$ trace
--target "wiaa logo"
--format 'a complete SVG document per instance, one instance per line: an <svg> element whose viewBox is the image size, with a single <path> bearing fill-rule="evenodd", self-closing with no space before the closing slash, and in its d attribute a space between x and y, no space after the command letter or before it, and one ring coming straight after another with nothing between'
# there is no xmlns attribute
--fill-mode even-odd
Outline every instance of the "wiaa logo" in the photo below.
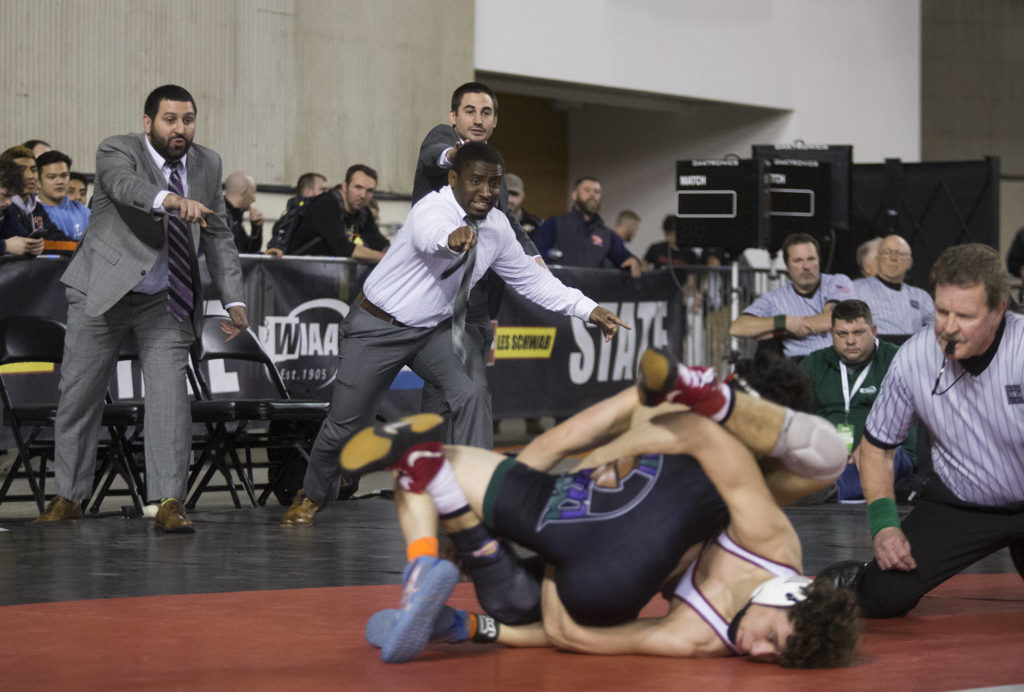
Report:
<svg viewBox="0 0 1024 692"><path fill-rule="evenodd" d="M349 311L349 306L340 300L329 298L321 298L301 303L285 316L266 316L258 329L258 336L266 351L281 372L282 377L294 392L293 386L303 381L311 391L332 383L336 372L340 338L340 324Z"/></svg>

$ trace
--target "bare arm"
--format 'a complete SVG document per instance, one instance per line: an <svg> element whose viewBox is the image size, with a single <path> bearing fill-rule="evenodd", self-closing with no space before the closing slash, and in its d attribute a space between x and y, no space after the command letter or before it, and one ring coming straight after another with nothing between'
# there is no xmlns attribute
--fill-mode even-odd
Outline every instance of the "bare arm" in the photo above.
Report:
<svg viewBox="0 0 1024 692"><path fill-rule="evenodd" d="M869 507L874 501L885 498L895 501L894 484L894 464L895 449L885 450L875 446L865 437L858 447L859 455L858 464L864 496ZM894 570L908 571L916 568L916 562L911 553L911 545L900 527L886 527L877 532L874 537L874 551L879 567L884 570Z"/></svg>
<svg viewBox="0 0 1024 692"><path fill-rule="evenodd" d="M383 256L383 253L361 245L354 245L351 257L355 259L363 260L374 264L378 263Z"/></svg>

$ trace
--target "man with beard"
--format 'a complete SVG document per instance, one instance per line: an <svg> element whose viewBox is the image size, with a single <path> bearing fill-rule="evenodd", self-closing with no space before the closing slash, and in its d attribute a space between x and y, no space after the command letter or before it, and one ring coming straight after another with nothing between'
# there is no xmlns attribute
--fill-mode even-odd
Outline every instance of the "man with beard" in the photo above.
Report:
<svg viewBox="0 0 1024 692"><path fill-rule="evenodd" d="M363 164L355 164L348 168L344 182L335 189L310 201L286 249L286 254L350 257L374 263L379 262L389 244L380 232L369 206L375 192L377 183L377 171Z"/></svg>
<svg viewBox="0 0 1024 692"><path fill-rule="evenodd" d="M790 283L766 293L747 306L730 327L730 336L757 338L761 340L781 338L785 357L804 357L813 351L830 346L831 312L837 302L856 297L849 277L839 274L822 274L820 270L818 242L809 234L795 233L785 237L782 246L783 257L790 279Z"/></svg>
<svg viewBox="0 0 1024 692"><path fill-rule="evenodd" d="M328 499L337 498L343 476L337 457L348 437L371 421L392 380L405 364L439 389L444 400L451 404L453 437L473 441L475 431L490 430L489 392L480 388L464 366L472 344L459 333L466 328L466 304L470 289L491 267L514 290L544 308L598 325L609 340L624 323L576 289L568 288L526 255L517 241L507 217L495 208L503 176L504 162L497 150L481 141L463 144L454 156L447 186L425 196L413 207L393 245L367 279L341 326L343 338L330 410L313 446L302 490L282 519L282 525L309 525Z"/></svg>
<svg viewBox="0 0 1024 692"><path fill-rule="evenodd" d="M55 435L55 497L37 522L80 518L83 504L92 494L99 423L107 388L124 339L132 333L138 348L145 386L145 446L147 499L156 504L156 526L166 532L191 532L195 529L183 510L188 468L191 457L191 420L185 374L189 348L199 331L203 313L202 285L196 261L198 251L203 249L210 274L231 319L221 324L228 341L248 326L242 295L242 274L232 234L227 226L221 186L221 159L214 151L192 143L196 125L195 99L181 86L167 85L155 89L145 101L143 123L145 134L116 135L103 141L97 151L95 195L88 230L61 281L67 286L68 316Z"/></svg>
<svg viewBox="0 0 1024 692"><path fill-rule="evenodd" d="M542 256L552 263L570 266L593 267L611 266L628 270L634 278L641 275L641 262L627 250L620 236L606 226L598 214L601 204L601 184L595 177L585 176L576 181L572 195L573 207L568 213L554 216L546 220L536 232L534 240Z"/></svg>

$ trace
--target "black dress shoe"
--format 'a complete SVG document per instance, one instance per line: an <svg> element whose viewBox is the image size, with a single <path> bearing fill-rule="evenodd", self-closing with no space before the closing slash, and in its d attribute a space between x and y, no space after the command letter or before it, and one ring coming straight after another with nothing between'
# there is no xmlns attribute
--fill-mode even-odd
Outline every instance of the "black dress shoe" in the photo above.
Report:
<svg viewBox="0 0 1024 692"><path fill-rule="evenodd" d="M869 563L858 561L842 561L830 565L818 573L817 577L824 577L830 579L835 586L848 588L857 592L861 581Z"/></svg>

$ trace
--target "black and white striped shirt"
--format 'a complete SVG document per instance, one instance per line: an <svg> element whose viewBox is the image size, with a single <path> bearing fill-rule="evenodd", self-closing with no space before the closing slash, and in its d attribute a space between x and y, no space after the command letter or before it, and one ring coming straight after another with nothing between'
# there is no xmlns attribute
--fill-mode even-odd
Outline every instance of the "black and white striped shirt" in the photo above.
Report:
<svg viewBox="0 0 1024 692"><path fill-rule="evenodd" d="M932 454L935 470L946 485L960 499L981 505L996 506L1024 500L1024 316L1008 312L1000 342L990 363L976 376L966 371L958 361L951 360L941 378L937 395L930 393L944 357L932 329L921 329L901 347L889 369L867 421L865 435L876 447L889 448L898 446L915 420L922 420L929 429L933 440Z"/></svg>
<svg viewBox="0 0 1024 692"><path fill-rule="evenodd" d="M934 323L934 304L930 295L922 289L902 283L898 289L891 288L876 277L856 279L853 285L857 298L868 304L872 314L873 322L878 328L879 334L888 335L913 334L923 327Z"/></svg>

